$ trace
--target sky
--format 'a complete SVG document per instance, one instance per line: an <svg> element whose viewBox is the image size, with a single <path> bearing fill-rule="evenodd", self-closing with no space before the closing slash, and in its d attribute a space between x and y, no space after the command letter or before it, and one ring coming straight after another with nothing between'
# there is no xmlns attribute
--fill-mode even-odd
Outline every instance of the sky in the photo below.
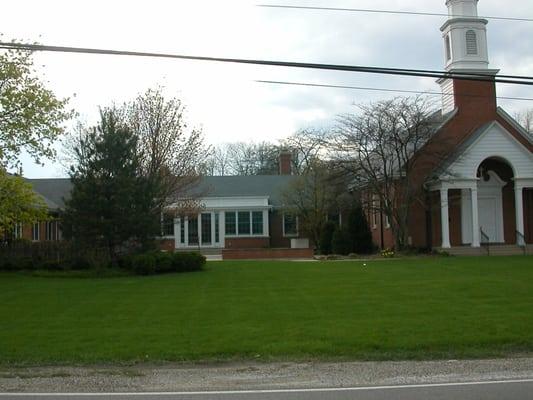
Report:
<svg viewBox="0 0 533 400"><path fill-rule="evenodd" d="M0 15L0 32L3 38L52 45L206 56L440 70L444 69L444 50L440 29L445 17L261 8L257 4L273 4L446 13L445 0L153 0L98 0L84 1L62 0L3 0ZM331 126L339 114L357 111L355 105L390 98L400 94L371 91L275 85L260 83L256 80L271 80L406 90L439 91L438 85L430 78L387 76L348 72L330 72L300 69L114 56L50 53L36 53L34 58L39 74L58 97L70 97L70 105L87 124L96 124L98 117L98 107L131 100L149 88L162 85L167 95L179 97L185 104L189 126L202 129L207 143L275 141L288 136L300 129ZM490 20L488 27L490 68L497 68L507 75L533 75L533 22ZM499 0L479 0L479 15L533 18L533 2L529 0L506 2ZM48 161L43 168L24 156L24 175L30 178L66 176L65 170L56 162ZM531 87L498 84L498 96L533 97ZM533 106L532 101L500 100L499 104L512 114Z"/></svg>

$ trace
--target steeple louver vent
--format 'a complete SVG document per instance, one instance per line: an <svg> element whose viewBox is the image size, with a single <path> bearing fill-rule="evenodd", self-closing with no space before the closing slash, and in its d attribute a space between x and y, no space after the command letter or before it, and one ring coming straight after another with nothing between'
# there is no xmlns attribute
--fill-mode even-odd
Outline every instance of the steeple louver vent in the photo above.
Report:
<svg viewBox="0 0 533 400"><path fill-rule="evenodd" d="M477 39L476 32L472 30L468 30L466 33L466 45L467 55L477 55L478 53Z"/></svg>

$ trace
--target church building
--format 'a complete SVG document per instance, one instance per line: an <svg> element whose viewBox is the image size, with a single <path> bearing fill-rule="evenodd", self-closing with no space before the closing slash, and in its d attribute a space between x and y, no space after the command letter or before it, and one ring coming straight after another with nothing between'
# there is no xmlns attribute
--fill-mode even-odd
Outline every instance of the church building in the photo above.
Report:
<svg viewBox="0 0 533 400"><path fill-rule="evenodd" d="M445 68L448 76L437 81L442 91L442 121L424 150L430 158L431 147L446 142L449 146L444 158L435 159L431 167L418 171L418 182L427 194L424 206L412 204L409 227L409 243L415 247L437 248L456 254L485 254L488 245L507 254L524 252L533 247L525 244L533 244L533 138L510 115L497 105L495 80L500 70L489 68L487 37L487 20L478 16L478 0L447 0L449 19L441 26L444 48ZM382 247L392 247L395 241L391 230L378 225L373 230L374 241Z"/></svg>

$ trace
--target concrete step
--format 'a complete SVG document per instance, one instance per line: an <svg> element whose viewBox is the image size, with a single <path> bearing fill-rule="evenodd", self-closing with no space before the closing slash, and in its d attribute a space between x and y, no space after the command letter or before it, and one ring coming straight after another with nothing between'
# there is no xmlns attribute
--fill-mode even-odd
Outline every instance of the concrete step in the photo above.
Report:
<svg viewBox="0 0 533 400"><path fill-rule="evenodd" d="M452 255L459 256L484 256L488 255L493 256L501 256L516 255L533 254L533 245L528 245L524 252L524 248L516 245L511 245L495 244L487 246L482 246L479 248L473 248L469 246L458 246L447 249L437 248L437 250L446 252Z"/></svg>

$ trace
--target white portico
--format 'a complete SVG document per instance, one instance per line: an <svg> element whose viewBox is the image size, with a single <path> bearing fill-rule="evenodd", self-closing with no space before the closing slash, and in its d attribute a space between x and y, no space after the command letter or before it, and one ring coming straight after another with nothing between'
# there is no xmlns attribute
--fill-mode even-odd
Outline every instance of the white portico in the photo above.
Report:
<svg viewBox="0 0 533 400"><path fill-rule="evenodd" d="M461 244L479 248L482 240L491 243L509 243L512 239L519 245L523 245L525 232L524 225L525 216L523 191L527 188L533 188L533 153L520 142L499 123L495 121L484 126L472 135L443 166L438 177L427 183L427 188L431 191L440 191L441 226L442 248L452 248L450 237L450 224L460 224ZM454 189L460 190L460 220L450 218L450 201L449 192ZM505 199L512 199L511 189L514 194L514 201L506 207L514 206L514 221L505 221L505 216L512 215L504 206ZM515 227L514 238L505 237L505 224ZM503 111L499 110L502 116L506 117Z"/></svg>

